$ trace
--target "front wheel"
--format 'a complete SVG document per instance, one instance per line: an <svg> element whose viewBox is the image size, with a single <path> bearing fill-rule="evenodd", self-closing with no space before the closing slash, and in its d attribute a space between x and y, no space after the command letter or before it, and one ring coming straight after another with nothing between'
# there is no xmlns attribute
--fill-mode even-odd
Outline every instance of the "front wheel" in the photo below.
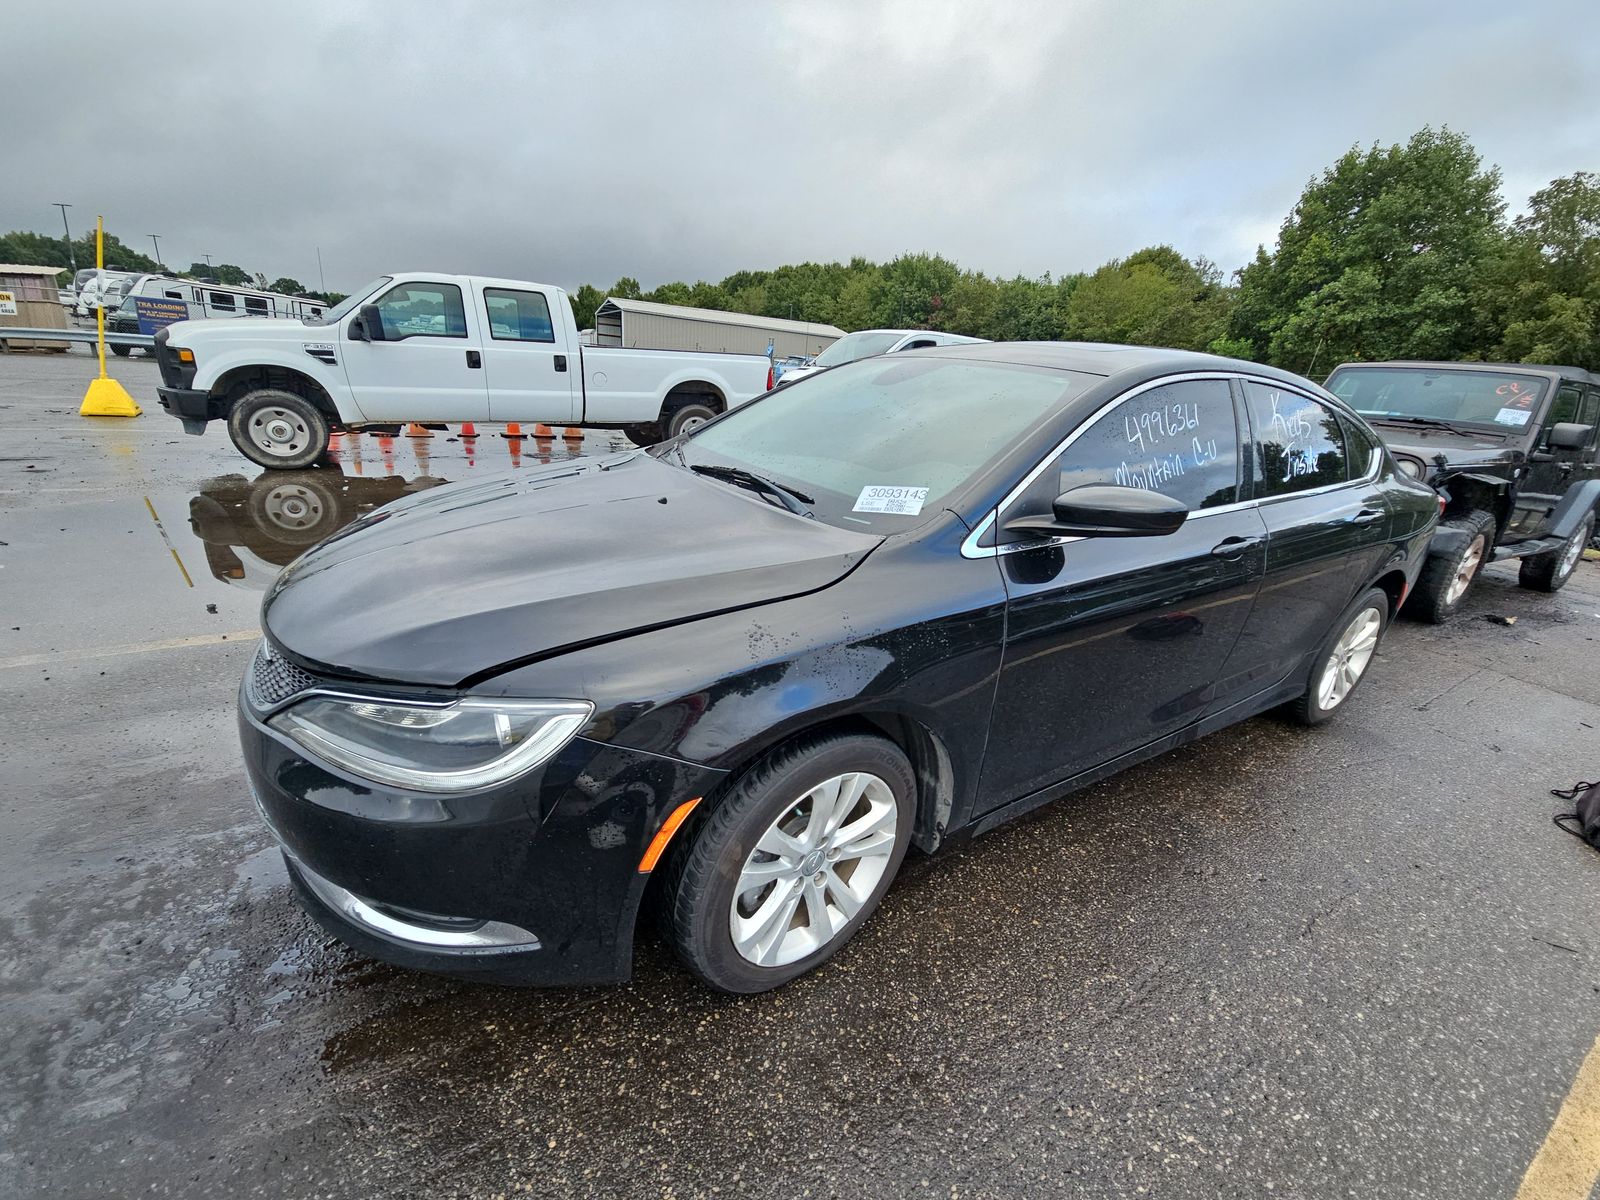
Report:
<svg viewBox="0 0 1600 1200"><path fill-rule="evenodd" d="M275 469L301 469L318 461L328 449L329 427L326 417L301 395L278 389L266 388L249 392L235 400L228 417L228 429L234 444L248 458L262 466Z"/></svg>
<svg viewBox="0 0 1600 1200"><path fill-rule="evenodd" d="M1372 588L1345 614L1318 655L1305 691L1292 706L1293 715L1301 723L1309 726L1323 723L1345 702L1364 678L1377 650L1389 619L1389 597L1382 589Z"/></svg>
<svg viewBox="0 0 1600 1200"><path fill-rule="evenodd" d="M123 344L111 344L109 348L116 357L126 357L130 356L132 350L131 346Z"/></svg>
<svg viewBox="0 0 1600 1200"><path fill-rule="evenodd" d="M1519 566L1519 585L1530 590L1554 592L1560 589L1571 577L1595 528L1596 516L1592 511L1584 518L1579 527L1558 550L1524 558Z"/></svg>
<svg viewBox="0 0 1600 1200"><path fill-rule="evenodd" d="M882 900L906 853L915 816L915 777L907 757L893 744L875 736L850 734L799 743L776 752L744 774L695 828L692 842L680 847L665 879L665 915L669 935L681 959L702 981L725 992L747 994L776 988L825 962L859 930Z"/></svg>
<svg viewBox="0 0 1600 1200"><path fill-rule="evenodd" d="M1459 530L1466 534L1465 540L1450 553L1428 556L1405 611L1428 623L1439 624L1449 619L1459 610L1479 573L1488 560L1496 532L1495 518L1488 512L1476 510L1441 523L1441 528Z"/></svg>

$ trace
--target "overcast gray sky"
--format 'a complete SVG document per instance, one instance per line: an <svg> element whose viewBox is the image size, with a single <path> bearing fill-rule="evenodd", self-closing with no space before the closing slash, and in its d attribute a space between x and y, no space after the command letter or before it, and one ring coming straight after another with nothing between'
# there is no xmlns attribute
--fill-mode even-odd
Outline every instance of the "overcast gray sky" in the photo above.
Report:
<svg viewBox="0 0 1600 1200"><path fill-rule="evenodd" d="M103 212L111 229L148 252L154 230L167 263L186 265L202 255L317 286L316 245L337 291L391 269L435 269L604 286L626 273L651 286L670 279L719 279L735 269L926 250L998 275L1068 273L1161 241L1235 269L1273 235L1307 179L1354 143L1401 141L1425 123L1458 128L1503 172L1511 206L1555 176L1600 165L1600 2L1479 3L1091 0L1025 6L934 0L805 0L801 3L425 4L44 3L9 0L0 7L0 229L59 230L54 201L71 201L75 233Z"/></svg>

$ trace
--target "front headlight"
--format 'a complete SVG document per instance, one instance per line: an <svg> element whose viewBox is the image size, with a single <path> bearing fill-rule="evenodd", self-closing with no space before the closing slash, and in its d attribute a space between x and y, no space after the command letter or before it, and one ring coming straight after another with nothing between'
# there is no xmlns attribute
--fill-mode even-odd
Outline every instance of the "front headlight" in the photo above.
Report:
<svg viewBox="0 0 1600 1200"><path fill-rule="evenodd" d="M549 759L576 734L594 710L591 702L466 698L448 703L411 702L350 696L313 695L272 717L268 723L320 757L376 782L431 792L462 792L503 783Z"/></svg>

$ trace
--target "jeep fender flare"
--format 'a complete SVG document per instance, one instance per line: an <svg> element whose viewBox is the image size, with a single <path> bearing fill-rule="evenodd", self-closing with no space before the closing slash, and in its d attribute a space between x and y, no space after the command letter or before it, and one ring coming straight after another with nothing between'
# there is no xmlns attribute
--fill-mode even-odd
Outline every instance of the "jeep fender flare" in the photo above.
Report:
<svg viewBox="0 0 1600 1200"><path fill-rule="evenodd" d="M1589 479L1577 483L1568 488L1552 513L1550 535L1565 540L1575 532L1586 515L1600 506L1600 479Z"/></svg>

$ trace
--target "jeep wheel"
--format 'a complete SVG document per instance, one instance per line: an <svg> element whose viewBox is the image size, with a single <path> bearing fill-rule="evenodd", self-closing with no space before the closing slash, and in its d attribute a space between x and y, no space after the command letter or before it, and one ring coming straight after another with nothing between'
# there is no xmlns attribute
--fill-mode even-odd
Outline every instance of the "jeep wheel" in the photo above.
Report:
<svg viewBox="0 0 1600 1200"><path fill-rule="evenodd" d="M1441 528L1459 530L1467 535L1461 545L1448 553L1430 556L1424 565L1406 609L1407 613L1429 623L1442 623L1458 611L1488 558L1495 537L1496 523L1492 514L1476 510L1441 523Z"/></svg>
<svg viewBox="0 0 1600 1200"><path fill-rule="evenodd" d="M248 392L235 401L228 415L228 429L234 444L245 456L261 466L277 469L301 469L319 460L329 447L329 428L327 418L302 396L281 389L265 388Z"/></svg>
<svg viewBox="0 0 1600 1200"><path fill-rule="evenodd" d="M1522 559L1519 572L1519 585L1532 590L1551 592L1559 590L1571 577L1595 528L1596 518L1592 511L1584 519L1578 528L1559 549Z"/></svg>

